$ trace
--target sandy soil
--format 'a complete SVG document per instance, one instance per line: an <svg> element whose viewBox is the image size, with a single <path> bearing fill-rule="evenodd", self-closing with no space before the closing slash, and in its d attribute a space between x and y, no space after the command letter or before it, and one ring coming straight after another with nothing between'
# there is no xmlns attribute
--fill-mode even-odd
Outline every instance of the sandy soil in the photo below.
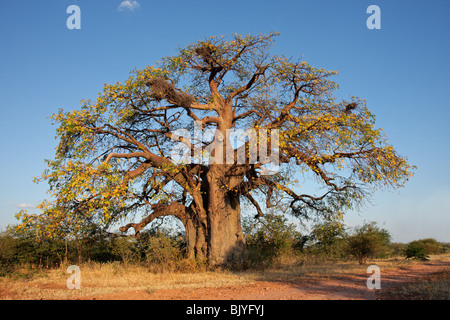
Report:
<svg viewBox="0 0 450 320"><path fill-rule="evenodd" d="M263 281L257 281L244 285L240 285L186 289L162 289L153 291L139 290L127 291L110 294L85 297L82 299L109 300L373 300L377 299L380 290L371 290L367 288L367 278L371 275L351 274L321 276L306 279ZM405 285L435 273L450 270L450 261L440 261L402 267L394 270L386 270L381 273L381 291Z"/></svg>

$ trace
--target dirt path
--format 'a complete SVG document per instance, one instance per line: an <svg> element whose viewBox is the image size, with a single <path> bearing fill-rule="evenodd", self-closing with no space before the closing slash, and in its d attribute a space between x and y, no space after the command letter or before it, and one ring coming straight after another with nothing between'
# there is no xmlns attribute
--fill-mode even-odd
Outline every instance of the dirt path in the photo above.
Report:
<svg viewBox="0 0 450 320"><path fill-rule="evenodd" d="M303 279L276 281L255 281L247 285L227 286L218 288L174 289L163 289L150 292L144 290L119 292L114 294L88 297L85 299L108 300L223 300L354 300L373 300L377 298L375 290L369 290L366 285L369 274L365 275L357 274L342 274L334 276L320 276L313 279ZM406 266L399 269L381 271L381 290L401 286L437 272L448 271L450 267L450 262L431 262L419 265Z"/></svg>

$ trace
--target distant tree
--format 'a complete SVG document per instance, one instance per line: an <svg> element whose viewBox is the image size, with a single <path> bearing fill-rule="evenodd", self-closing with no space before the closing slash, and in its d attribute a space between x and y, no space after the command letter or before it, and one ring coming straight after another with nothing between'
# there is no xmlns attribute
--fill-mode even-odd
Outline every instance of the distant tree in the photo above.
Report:
<svg viewBox="0 0 450 320"><path fill-rule="evenodd" d="M390 255L395 256L402 256L406 253L405 252L407 245L403 243L391 243L389 247L390 247Z"/></svg>
<svg viewBox="0 0 450 320"><path fill-rule="evenodd" d="M371 222L361 225L363 226L356 227L352 234L347 237L347 247L348 253L354 256L358 261L361 264L365 263L367 259L376 257L377 255L381 255L387 252L391 237L390 233L388 231L377 226L376 222Z"/></svg>
<svg viewBox="0 0 450 320"><path fill-rule="evenodd" d="M378 187L402 187L412 174L407 159L397 153L380 130L375 127L375 120L362 99L354 97L339 102L333 94L338 86L331 78L337 72L313 67L306 62L269 53L277 32L266 35L235 35L230 39L215 37L193 43L155 65L136 71L123 83L107 85L96 100L83 100L81 109L68 112L61 110L52 118L58 124L57 133L58 144L55 159L47 161L48 168L38 181L46 180L49 184L52 201L39 204L42 214L35 216L24 211L17 214L23 226L35 221L43 226L39 231L53 237L55 233L78 235L93 224L97 228L106 229L134 216L143 218L120 227L122 233L133 227L136 235L157 217L174 216L182 222L186 230L188 257L207 257L210 265L225 265L228 260L245 254L246 247L241 225L241 201L248 200L259 217L264 215L265 209L278 204L283 206L283 212L305 219L317 215L324 217L341 216L343 211L359 204ZM301 174L316 176L321 191L305 193L297 187ZM175 161L173 155L181 149L190 161ZM242 130L239 137L231 136L238 129ZM253 135L241 133L252 129ZM273 170L277 161L280 170ZM241 142L235 146L235 138Z"/></svg>

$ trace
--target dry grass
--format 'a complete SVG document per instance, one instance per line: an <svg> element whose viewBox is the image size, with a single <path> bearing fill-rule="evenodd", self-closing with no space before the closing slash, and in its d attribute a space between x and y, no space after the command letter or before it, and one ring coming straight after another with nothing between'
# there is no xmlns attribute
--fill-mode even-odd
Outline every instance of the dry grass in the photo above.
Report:
<svg viewBox="0 0 450 320"><path fill-rule="evenodd" d="M8 278L0 278L0 299L70 299L109 294L125 291L136 290L144 290L150 293L162 289L187 288L210 287L218 287L228 285L246 284L247 278L224 271L185 273L176 273L172 272L160 273L149 272L148 268L137 266L130 266L126 268L117 263L96 264L85 264L80 266L81 274L81 290L68 290L66 282L70 275L65 273L65 269L50 270L38 273L31 276L24 276Z"/></svg>
<svg viewBox="0 0 450 320"><path fill-rule="evenodd" d="M127 269L118 263L108 263L104 264L94 263L81 265L81 290L68 290L66 283L69 276L63 268L54 270L41 271L32 273L28 270L20 270L10 277L0 278L0 299L73 299L112 294L134 290L143 290L150 294L160 289L176 289L243 285L258 281L284 281L337 278L352 274L365 274L368 264L377 264L382 271L387 270L403 269L422 262L410 261L400 258L369 261L367 265L360 265L355 262L323 263L318 264L305 262L300 264L294 262L285 264L272 269L237 272L223 271L208 271L184 273L176 272L155 273L144 267L131 265ZM449 273L448 272L412 286L404 290L417 291L422 291L432 285L434 289L430 289L430 292L448 292L449 284ZM450 255L442 255L440 256L432 257L432 261L450 261ZM442 293L430 293L430 296L442 295Z"/></svg>
<svg viewBox="0 0 450 320"><path fill-rule="evenodd" d="M340 262L327 262L305 261L300 264L297 262L286 263L279 265L275 268L268 269L261 273L252 272L259 275L258 280L272 281L281 280L294 280L298 278L336 278L352 274L361 274L365 275L368 266L373 264L379 266L382 273L388 270L392 271L406 268L410 266L423 264L423 262L415 260L407 260L402 257L397 258L383 259L373 259L362 265L354 261ZM437 261L450 261L450 254L446 255L440 255L432 256L432 260Z"/></svg>

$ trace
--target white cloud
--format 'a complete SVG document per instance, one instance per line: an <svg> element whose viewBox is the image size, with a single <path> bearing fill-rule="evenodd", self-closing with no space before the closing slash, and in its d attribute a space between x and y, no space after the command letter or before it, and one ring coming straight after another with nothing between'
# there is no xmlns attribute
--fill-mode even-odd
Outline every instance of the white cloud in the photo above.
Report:
<svg viewBox="0 0 450 320"><path fill-rule="evenodd" d="M30 209L35 208L35 206L29 203L18 203L20 204L16 204L15 206L22 209Z"/></svg>
<svg viewBox="0 0 450 320"><path fill-rule="evenodd" d="M139 1L131 0L124 0L126 1L122 1L118 8L119 11L128 10L132 11L137 8L141 6L140 5L138 2Z"/></svg>

